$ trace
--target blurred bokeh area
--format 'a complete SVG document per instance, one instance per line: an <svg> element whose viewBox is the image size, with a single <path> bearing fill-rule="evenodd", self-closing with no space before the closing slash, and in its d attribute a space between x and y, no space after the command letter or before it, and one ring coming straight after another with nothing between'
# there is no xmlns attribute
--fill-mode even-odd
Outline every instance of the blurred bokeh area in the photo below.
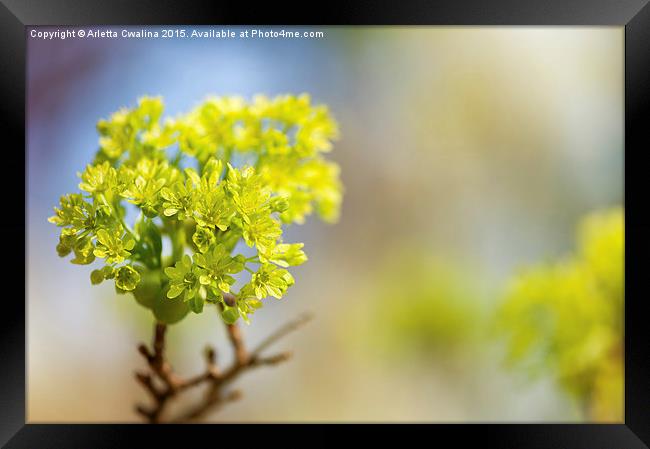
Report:
<svg viewBox="0 0 650 449"><path fill-rule="evenodd" d="M305 311L315 315L312 322L273 347L295 352L288 364L252 371L236 383L244 397L210 416L208 420L230 422L432 421L437 422L622 422L623 200L624 125L623 106L623 28L509 27L322 27L320 39L28 39L27 271L28 415L29 422L139 422L133 404L149 400L134 378L134 371L145 366L135 346L151 339L153 316L129 295L116 295L111 284L90 285L91 266L76 266L57 256L58 229L47 221L61 194L78 191L77 173L90 163L97 148L96 122L145 95L163 95L168 116L187 111L209 95L310 94L314 103L328 104L342 133L329 157L340 165L345 191L340 222L331 226L312 218L286 229L286 241L303 242L310 261L291 270L297 281L282 300L268 300L243 332L251 345ZM208 342L216 345L223 361L231 357L223 324L210 308L200 315L192 315L169 329L169 357L179 373L189 375L203 370L202 350Z"/></svg>

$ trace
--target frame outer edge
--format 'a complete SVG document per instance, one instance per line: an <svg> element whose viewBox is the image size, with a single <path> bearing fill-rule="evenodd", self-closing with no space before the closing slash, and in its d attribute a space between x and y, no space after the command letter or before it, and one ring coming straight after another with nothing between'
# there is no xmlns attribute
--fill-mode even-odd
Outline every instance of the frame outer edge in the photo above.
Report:
<svg viewBox="0 0 650 449"><path fill-rule="evenodd" d="M352 2L345 0L331 0L328 8L315 10L316 14L309 12L303 8L278 8L277 2L260 4L253 8L244 2L223 0L216 2L209 0L184 1L180 9L178 0L116 0L103 2L99 0L2 0L25 25L126 25L173 24L286 25L292 22L313 25L352 24L377 25L413 24L424 25L470 25L609 25L624 26L643 6L648 0L527 0L502 0L492 3L481 0L411 0L400 2L389 0L376 0L372 2Z"/></svg>
<svg viewBox="0 0 650 449"><path fill-rule="evenodd" d="M648 406L650 401L650 342L648 337L647 316L643 309L647 301L642 292L646 290L645 281L648 276L646 250L650 233L650 222L641 211L646 210L646 197L643 193L647 187L647 165L644 164L650 144L648 133L647 118L650 114L650 5L646 2L645 6L632 18L625 28L625 214L625 271L626 275L625 290L625 424L647 445L650 441L650 410ZM628 292L633 292L634 300L628 301ZM635 245L628 245L628 238L633 238Z"/></svg>
<svg viewBox="0 0 650 449"><path fill-rule="evenodd" d="M3 129L4 156L3 167L12 167L7 175L0 178L0 184L4 191L15 191L20 182L25 186L26 178L18 167L26 167L24 147L25 133L24 119L25 105L25 61L26 55L23 23L2 3L0 7L0 74L0 122ZM26 418L25 412L26 396L25 357L26 353L25 338L25 318L26 294L20 301L21 294L6 294L3 309L3 322L0 328L0 350L2 365L0 376L0 444L4 444L13 435L24 426ZM6 253L15 255L24 254L26 238L25 217L25 208L21 220L18 215L13 222L6 221L0 222L0 234L12 237L3 240ZM18 279L22 278L26 284L24 259L17 259L3 267L3 277ZM12 207L21 208L17 200ZM11 148L11 144L5 142L12 142L19 148ZM25 240L20 239L20 235L24 236Z"/></svg>
<svg viewBox="0 0 650 449"><path fill-rule="evenodd" d="M640 119L649 108L648 88L650 80L650 9L646 0L636 2L644 6L628 22L625 29L626 43L625 55L626 59L625 127L626 149L633 138L638 138L648 147L648 139L642 140L644 123ZM20 65L25 59L24 22L28 22L34 7L29 11L22 10L18 18L3 2L0 6L0 36L2 61L15 61L19 64L5 64L0 74L2 81L0 109L2 116L7 116L6 128L8 133L14 133L24 139L23 123L12 118L9 114L24 111L25 103L21 101L24 90L18 91L25 83L24 64ZM25 342L16 340L15 334L24 331L11 322L8 329L0 330L0 349L5 367L0 376L0 408L3 414L3 419L0 425L0 444L4 444L25 422L25 385L21 383L25 377L9 371L19 365L23 370L25 359L15 352ZM642 413L647 413L650 354L647 336L643 335L644 330L636 328L635 332L626 332L626 355L633 346L635 353L634 365L626 361L626 427L644 442L650 441L650 430L646 430L648 419ZM641 303L629 309L626 315L626 330L630 315L640 313ZM634 222L634 218L629 216L626 206L626 234L628 223ZM636 222L646 230L650 230L650 224ZM14 233L16 228L3 226L3 230ZM67 15L65 10L54 14L58 18ZM633 203L628 196L627 189L625 203ZM633 397L630 392L632 384L636 390ZM638 116L637 121L626 122L634 116ZM14 49L20 49L24 52L17 55ZM80 19L71 14L72 22ZM22 317L15 315L11 321L18 320ZM486 16L483 21L490 22L490 18ZM635 345L629 344L635 337ZM35 16L41 17L45 10ZM637 267L637 276L642 274ZM635 89L643 86L640 92ZM102 11L97 11L97 15L101 15Z"/></svg>

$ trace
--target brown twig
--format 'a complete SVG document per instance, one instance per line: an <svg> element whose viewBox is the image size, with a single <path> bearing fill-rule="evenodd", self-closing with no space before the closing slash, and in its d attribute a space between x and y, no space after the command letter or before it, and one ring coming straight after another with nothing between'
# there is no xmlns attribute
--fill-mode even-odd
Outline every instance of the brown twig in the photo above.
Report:
<svg viewBox="0 0 650 449"><path fill-rule="evenodd" d="M185 422L195 420L220 407L241 397L241 392L237 390L225 391L225 387L245 372L256 367L274 365L281 363L289 359L291 354L286 352L264 357L260 354L278 340L305 324L311 317L305 315L285 325L269 336L250 352L246 349L240 327L236 324L227 325L228 338L234 353L234 359L231 365L223 372L218 369L216 351L211 346L205 350L206 368L204 372L193 377L182 379L175 374L165 356L165 337L167 326L158 322L155 326L152 352L142 343L138 348L148 364L150 373L136 372L136 379L152 397L153 405L149 407L137 404L136 411L149 423L163 423L163 413L172 398L192 387L205 384L209 387L200 402L181 413L175 418L166 421L173 422Z"/></svg>

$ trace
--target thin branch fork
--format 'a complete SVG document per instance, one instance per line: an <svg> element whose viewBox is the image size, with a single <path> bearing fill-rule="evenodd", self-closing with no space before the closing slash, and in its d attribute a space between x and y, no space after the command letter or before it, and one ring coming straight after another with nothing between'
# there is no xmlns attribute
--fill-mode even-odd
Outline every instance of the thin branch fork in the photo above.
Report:
<svg viewBox="0 0 650 449"><path fill-rule="evenodd" d="M217 355L214 347L208 347L205 352L206 368L204 372L190 378L182 378L175 374L165 355L166 342L165 338L167 326L156 322L151 351L144 343L139 345L138 349L148 363L149 372L136 372L136 379L150 395L153 401L151 406L137 405L136 410L148 423L161 423L170 400L190 388L201 385L208 385L205 395L198 403L168 421L173 422L184 422L196 420L209 412L241 397L241 392L237 390L226 392L225 387L245 372L257 367L276 365L290 359L291 352L284 352L269 356L262 356L262 352L278 340L301 327L312 318L308 315L304 315L286 324L270 335L250 352L246 348L240 326L236 324L227 325L228 338L234 353L234 360L228 368L221 372L217 364Z"/></svg>

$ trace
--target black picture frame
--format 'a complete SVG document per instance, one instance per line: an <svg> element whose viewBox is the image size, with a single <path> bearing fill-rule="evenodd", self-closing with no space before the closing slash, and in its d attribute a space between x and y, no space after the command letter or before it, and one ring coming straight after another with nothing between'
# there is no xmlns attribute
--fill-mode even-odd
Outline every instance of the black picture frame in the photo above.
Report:
<svg viewBox="0 0 650 449"><path fill-rule="evenodd" d="M650 335L643 310L646 301L643 285L649 262L644 253L649 246L650 221L644 217L644 154L650 150L647 126L644 120L650 110L650 7L647 0L563 0L549 1L519 0L467 1L326 2L321 5L279 5L276 1L253 7L244 2L188 1L60 0L52 1L0 0L0 76L1 80L0 111L4 143L3 192L10 192L11 220L2 220L3 259L10 259L2 274L2 280L25 278L25 265L16 260L26 234L18 216L17 186L27 186L18 168L25 163L25 113L26 27L31 25L280 24L451 25L608 25L625 27L625 230L626 234L625 369L625 424L435 424L420 426L362 426L352 429L385 441L402 442L416 430L430 445L451 437L454 447L478 440L480 447L525 448L641 448L650 446ZM300 445L297 434L281 426L267 426L229 431L211 426L63 425L26 424L25 349L25 306L18 293L10 295L5 292L0 341L0 443L9 448L77 448L130 447L138 442L179 441L188 446L204 438L217 444L229 436L250 443L274 441ZM309 441L338 442L333 426L302 425L297 429L309 435Z"/></svg>

